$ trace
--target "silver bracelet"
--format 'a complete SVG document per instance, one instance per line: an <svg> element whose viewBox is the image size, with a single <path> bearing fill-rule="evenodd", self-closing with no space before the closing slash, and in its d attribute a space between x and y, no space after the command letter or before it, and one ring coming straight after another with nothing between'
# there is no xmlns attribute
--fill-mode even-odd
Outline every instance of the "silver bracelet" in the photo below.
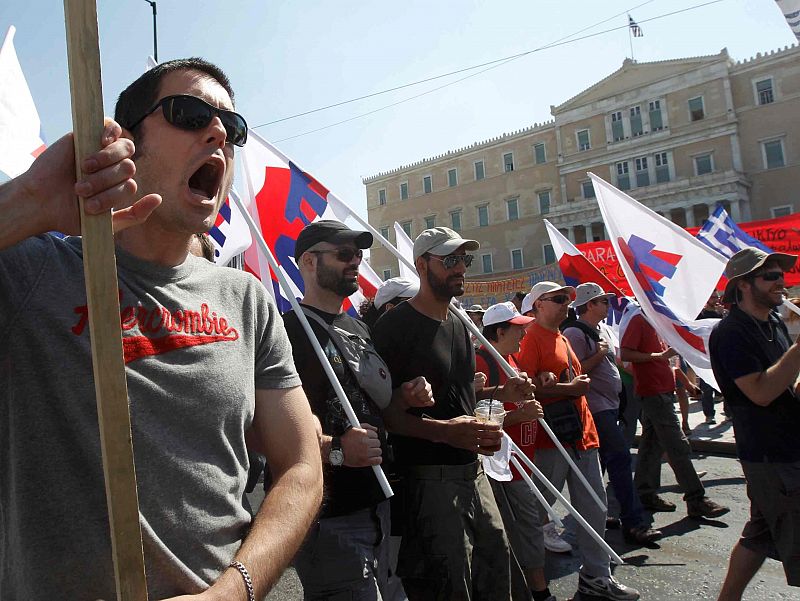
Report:
<svg viewBox="0 0 800 601"><path fill-rule="evenodd" d="M235 568L241 575L244 581L245 586L247 590L248 601L255 601L255 595L252 580L246 567L241 562L233 560L228 566Z"/></svg>

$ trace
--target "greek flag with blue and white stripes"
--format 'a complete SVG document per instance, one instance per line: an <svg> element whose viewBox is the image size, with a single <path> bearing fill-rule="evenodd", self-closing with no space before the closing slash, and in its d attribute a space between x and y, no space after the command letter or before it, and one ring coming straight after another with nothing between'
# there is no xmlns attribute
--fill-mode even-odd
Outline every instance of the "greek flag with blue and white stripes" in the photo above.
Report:
<svg viewBox="0 0 800 601"><path fill-rule="evenodd" d="M746 233L731 219L724 207L721 203L714 212L705 222L703 226L696 235L701 242L728 258L732 256L737 252L746 248L753 247L758 248L768 253L774 252L773 250Z"/></svg>

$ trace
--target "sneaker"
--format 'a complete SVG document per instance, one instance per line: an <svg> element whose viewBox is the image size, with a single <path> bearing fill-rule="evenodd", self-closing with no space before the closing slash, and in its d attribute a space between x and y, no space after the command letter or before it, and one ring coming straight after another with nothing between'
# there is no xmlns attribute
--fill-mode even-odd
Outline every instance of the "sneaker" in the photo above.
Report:
<svg viewBox="0 0 800 601"><path fill-rule="evenodd" d="M717 422L714 416L709 416L708 418L707 416L704 423L707 425L715 425Z"/></svg>
<svg viewBox="0 0 800 601"><path fill-rule="evenodd" d="M707 497L703 497L703 498L691 501L687 501L687 512L689 517L694 518L699 518L703 517L708 518L713 518L721 516L729 512L730 508L718 504L712 501Z"/></svg>
<svg viewBox="0 0 800 601"><path fill-rule="evenodd" d="M642 545L651 543L663 536L663 533L659 530L650 528L644 525L632 528L623 528L622 532L624 540L628 543Z"/></svg>
<svg viewBox="0 0 800 601"><path fill-rule="evenodd" d="M616 601L637 601L640 597L640 593L635 589L626 586L617 581L613 576L607 577L590 577L579 573L578 591L583 594Z"/></svg>
<svg viewBox="0 0 800 601"><path fill-rule="evenodd" d="M672 512L676 511L677 507L674 503L667 501L656 494L649 495L643 495L639 497L643 508L653 512Z"/></svg>
<svg viewBox="0 0 800 601"><path fill-rule="evenodd" d="M572 546L559 535L553 522L550 522L543 527L544 547L548 550L555 553L568 553L572 550Z"/></svg>
<svg viewBox="0 0 800 601"><path fill-rule="evenodd" d="M708 473L706 470L701 470L696 472L697 474L698 479L701 479L705 477Z"/></svg>
<svg viewBox="0 0 800 601"><path fill-rule="evenodd" d="M621 525L619 518L611 516L606 516L606 530L613 530L620 529Z"/></svg>

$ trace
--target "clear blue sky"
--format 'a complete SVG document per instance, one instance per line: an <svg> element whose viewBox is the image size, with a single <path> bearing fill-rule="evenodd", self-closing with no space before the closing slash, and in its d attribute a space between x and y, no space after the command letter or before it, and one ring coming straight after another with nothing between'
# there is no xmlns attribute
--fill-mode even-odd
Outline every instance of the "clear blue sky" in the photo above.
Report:
<svg viewBox="0 0 800 601"><path fill-rule="evenodd" d="M698 4L701 0L608 0L604 2L552 0L404 0L400 2L221 0L158 0L159 60L198 55L222 66L230 76L237 94L237 108L253 126L303 111L540 47L630 9L646 35L633 41L635 57L640 62L718 53L725 46L736 60L791 44L795 39L773 0L729 0L648 23L649 18ZM283 142L279 140L373 110L433 88L464 75L425 84L256 130L353 207L365 215L365 192L360 178L549 119L550 109L616 70L630 53L628 33L624 29L529 55L441 90L345 124ZM45 135L50 143L70 128L70 107L62 4L57 0L6 0L0 3L0 37L11 24L17 27L15 46L42 120ZM145 0L102 0L98 2L105 107L111 115L116 95L143 70L147 56L152 53L152 12ZM627 24L623 14L580 35Z"/></svg>

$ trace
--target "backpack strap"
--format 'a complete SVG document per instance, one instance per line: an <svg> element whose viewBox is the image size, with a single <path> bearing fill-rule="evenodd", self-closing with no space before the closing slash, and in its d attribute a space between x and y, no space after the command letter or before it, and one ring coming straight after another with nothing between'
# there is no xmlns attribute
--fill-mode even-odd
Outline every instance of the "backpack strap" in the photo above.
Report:
<svg viewBox="0 0 800 601"><path fill-rule="evenodd" d="M483 358L487 365L489 372L487 382L487 386L497 386L499 383L499 368L495 359L485 348L478 348L475 353Z"/></svg>

